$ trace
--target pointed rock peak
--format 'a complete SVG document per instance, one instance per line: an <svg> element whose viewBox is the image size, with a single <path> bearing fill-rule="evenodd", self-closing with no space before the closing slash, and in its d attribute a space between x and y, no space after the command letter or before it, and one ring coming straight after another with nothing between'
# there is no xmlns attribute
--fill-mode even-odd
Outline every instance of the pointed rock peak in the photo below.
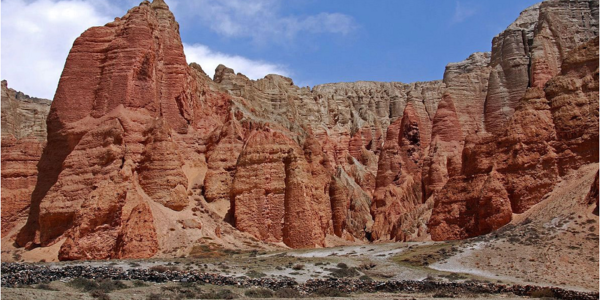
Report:
<svg viewBox="0 0 600 300"><path fill-rule="evenodd" d="M462 135L461 126L456 111L453 99L450 95L446 93L439 104L433 121L432 136L437 137L444 141L458 141L462 139Z"/></svg>
<svg viewBox="0 0 600 300"><path fill-rule="evenodd" d="M418 123L419 119L414 108L413 102L411 101L409 102L408 102L403 113L403 123L408 122L414 123Z"/></svg>
<svg viewBox="0 0 600 300"><path fill-rule="evenodd" d="M169 10L169 6L166 4L164 0L153 0L151 7L155 9L164 9Z"/></svg>
<svg viewBox="0 0 600 300"><path fill-rule="evenodd" d="M235 75L235 71L232 69L227 67L222 64L219 64L215 70L213 81L214 81L218 83L222 82L223 78L228 74Z"/></svg>
<svg viewBox="0 0 600 300"><path fill-rule="evenodd" d="M454 103L452 97L449 93L444 93L444 96L443 94L442 99L438 105L438 110L441 108L445 110L455 111L453 112L456 113L456 111ZM437 117L437 112L436 115Z"/></svg>

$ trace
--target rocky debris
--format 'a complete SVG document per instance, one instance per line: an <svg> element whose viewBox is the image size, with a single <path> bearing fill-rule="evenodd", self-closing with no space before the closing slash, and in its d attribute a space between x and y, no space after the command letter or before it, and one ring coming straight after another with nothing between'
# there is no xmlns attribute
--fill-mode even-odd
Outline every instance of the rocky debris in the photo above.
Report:
<svg viewBox="0 0 600 300"><path fill-rule="evenodd" d="M454 295L477 294L513 294L519 296L529 296L539 291L550 290L556 299L578 299L585 300L598 298L599 294L595 292L582 292L553 287L546 287L527 285L507 285L490 283L470 282L447 282L402 280L378 281L355 279L309 279L305 284L299 284L291 278L266 278L252 279L244 276L240 277L232 277L200 272L196 270L189 271L157 270L135 268L126 270L120 268L80 266L50 267L27 264L16 264L2 263L2 287L14 287L75 278L125 280L140 280L150 282L159 282L176 281L190 283L208 284L220 286L253 287L260 287L275 290L286 288L292 288L297 290L302 294L311 294L323 289L331 289L344 293L372 293L377 292L430 293L443 291Z"/></svg>

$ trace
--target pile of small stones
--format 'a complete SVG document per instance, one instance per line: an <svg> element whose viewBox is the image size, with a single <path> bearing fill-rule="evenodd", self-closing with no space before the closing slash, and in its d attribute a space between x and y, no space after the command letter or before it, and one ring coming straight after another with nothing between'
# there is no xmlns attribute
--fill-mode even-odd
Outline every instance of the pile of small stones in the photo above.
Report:
<svg viewBox="0 0 600 300"><path fill-rule="evenodd" d="M162 271L140 268L126 270L112 267L76 266L50 267L41 265L17 263L2 263L1 270L1 287L15 287L76 278L124 280L140 280L148 282L162 283L171 281L207 284L220 286L259 287L275 290L286 288L293 288L304 294L310 294L322 289L333 289L348 293L397 292L414 293L443 292L455 294L505 294L510 293L520 296L527 296L537 291L549 288L529 285L509 285L475 282L448 282L404 280L376 281L353 279L312 279L303 284L299 284L293 279L288 277L251 279L246 277L234 277L200 272L196 270L186 271L168 270ZM550 289L558 299L578 299L587 300L598 299L599 292L590 293L567 290L560 288L552 287Z"/></svg>

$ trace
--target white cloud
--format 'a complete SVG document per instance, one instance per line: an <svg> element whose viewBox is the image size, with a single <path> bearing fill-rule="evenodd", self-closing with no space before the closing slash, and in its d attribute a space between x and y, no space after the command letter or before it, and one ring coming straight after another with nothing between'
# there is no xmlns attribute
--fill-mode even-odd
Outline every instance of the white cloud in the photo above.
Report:
<svg viewBox="0 0 600 300"><path fill-rule="evenodd" d="M457 1L456 4L455 8L455 12L452 19L452 23L460 23L464 21L468 18L474 15L478 11L473 7L463 7L463 6L460 1Z"/></svg>
<svg viewBox="0 0 600 300"><path fill-rule="evenodd" d="M2 0L1 19L1 68L1 78L8 80L9 86L33 96L52 99L54 95L66 58L74 40L86 29L95 25L100 25L110 21L109 17L100 13L98 7L107 4L100 1L95 1L96 5L89 2L71 0L63 1L40 0L36 1L10 0Z"/></svg>
<svg viewBox="0 0 600 300"><path fill-rule="evenodd" d="M222 64L239 72L245 75L251 79L259 79L269 74L277 74L285 76L290 76L285 66L275 64L259 60L252 60L241 56L225 54L211 50L207 46L199 44L187 45L189 44L184 44L184 49L188 63L194 62L198 63L211 78L214 76L214 71L219 64Z"/></svg>
<svg viewBox="0 0 600 300"><path fill-rule="evenodd" d="M7 80L10 87L36 97L53 99L68 53L75 39L89 27L102 25L125 13L127 9L137 4L142 0L1 0L1 78ZM211 51L208 47L201 45L185 45L188 62L195 61L211 74L220 62L254 79L272 73L284 75L290 73L282 66L262 61ZM180 1L170 0L169 4L172 9L185 9ZM257 6L247 11L248 14L254 14L263 7Z"/></svg>
<svg viewBox="0 0 600 300"><path fill-rule="evenodd" d="M294 15L282 15L281 10L282 0L222 0L218 1L210 0L198 0L179 3L180 15L195 17L194 21L201 20L213 31L223 36L230 37L248 37L258 42L288 42L303 32L310 33L325 33L347 35L358 27L353 18L347 15L339 13L321 13L313 15L300 16Z"/></svg>

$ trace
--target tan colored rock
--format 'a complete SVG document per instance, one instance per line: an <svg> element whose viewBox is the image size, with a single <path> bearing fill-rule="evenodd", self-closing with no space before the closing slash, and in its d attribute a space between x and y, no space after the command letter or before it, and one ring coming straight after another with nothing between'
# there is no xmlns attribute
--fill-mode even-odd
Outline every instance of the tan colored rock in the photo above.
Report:
<svg viewBox="0 0 600 300"><path fill-rule="evenodd" d="M500 133L506 123L512 116L520 100L524 95L527 88L530 84L529 72L530 64L530 51L529 46L533 42L534 30L539 18L539 4L535 4L522 12L519 17L502 32L493 39L490 65L492 69L489 75L489 83L484 113L486 131L493 133Z"/></svg>
<svg viewBox="0 0 600 300"><path fill-rule="evenodd" d="M478 52L470 55L465 61L447 64L444 74L444 82L446 86L446 92L454 100L454 104L464 137L471 134L483 131L484 129L482 112L486 101L486 96L490 71L490 53L484 53Z"/></svg>
<svg viewBox="0 0 600 300"><path fill-rule="evenodd" d="M1 83L1 113L2 111L1 122L2 138L12 136L18 139L29 137L34 137L41 142L46 141L46 121L50 107L51 101L49 100L31 97L21 92L16 91L8 87L8 82L4 79Z"/></svg>
<svg viewBox="0 0 600 300"><path fill-rule="evenodd" d="M559 156L558 163L560 175L564 175L570 170L574 170L585 164L598 161L599 153L598 135L599 127L598 106L599 108L598 59L599 54L598 45L598 38L596 37L572 51L562 64L561 73L549 81L545 89L547 98L550 103L553 121L556 129L557 142L554 146Z"/></svg>

